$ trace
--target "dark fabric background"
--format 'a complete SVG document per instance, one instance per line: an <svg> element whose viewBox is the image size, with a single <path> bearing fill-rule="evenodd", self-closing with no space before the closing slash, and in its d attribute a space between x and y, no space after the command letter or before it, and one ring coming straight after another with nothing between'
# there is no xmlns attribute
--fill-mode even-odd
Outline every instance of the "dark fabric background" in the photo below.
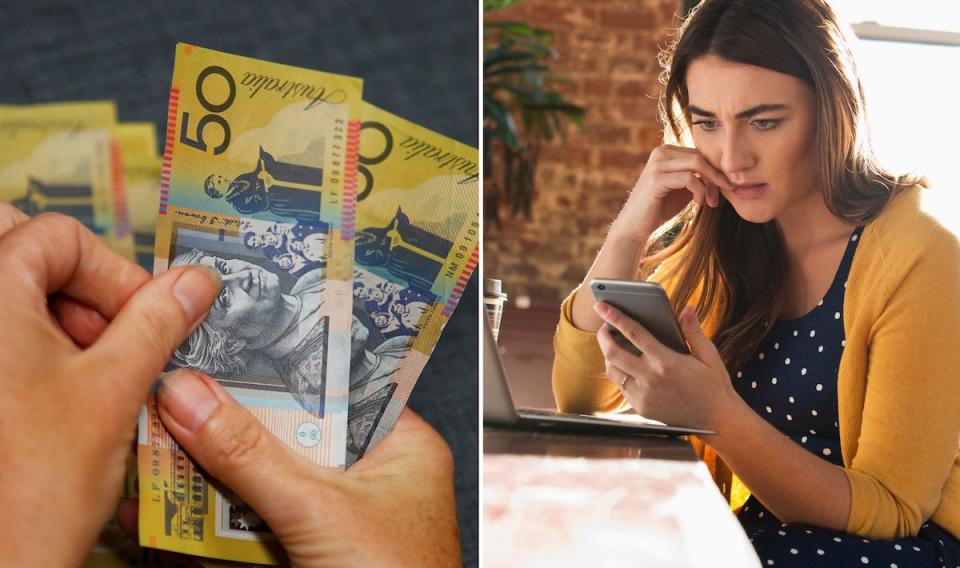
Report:
<svg viewBox="0 0 960 568"><path fill-rule="evenodd" d="M186 1L0 1L0 103L24 103L95 99L115 99L121 121L151 121L156 124L161 152L175 44L180 41L247 56L364 78L364 98L387 110L471 146L478 147L478 9L475 3L440 0L354 0L234 2L224 0ZM413 394L409 405L441 432L453 451L457 465L456 488L464 565L478 564L478 433L477 278L475 274Z"/></svg>

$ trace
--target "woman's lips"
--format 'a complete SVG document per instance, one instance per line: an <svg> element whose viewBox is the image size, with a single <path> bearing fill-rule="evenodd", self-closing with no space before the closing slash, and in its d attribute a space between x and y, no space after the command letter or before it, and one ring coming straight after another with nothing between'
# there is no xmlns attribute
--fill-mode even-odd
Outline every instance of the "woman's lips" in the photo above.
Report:
<svg viewBox="0 0 960 568"><path fill-rule="evenodd" d="M751 199L757 198L763 195L767 188L767 184L762 184L742 185L736 187L733 192L735 196L740 198Z"/></svg>

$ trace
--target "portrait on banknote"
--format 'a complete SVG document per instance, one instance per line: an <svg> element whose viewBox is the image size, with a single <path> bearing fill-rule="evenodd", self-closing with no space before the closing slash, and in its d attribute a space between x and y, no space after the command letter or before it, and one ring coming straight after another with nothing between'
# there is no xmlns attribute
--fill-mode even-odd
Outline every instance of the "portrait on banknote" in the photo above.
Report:
<svg viewBox="0 0 960 568"><path fill-rule="evenodd" d="M328 346L328 319L319 313L323 304L326 232L323 224L299 225L242 219L234 236L224 231L209 232L192 228L179 227L172 242L171 267L194 264L204 264L217 271L223 280L221 290L208 316L174 354L171 365L195 368L209 374L225 385L266 390L287 390L314 416L323 416L325 370L324 361Z"/></svg>

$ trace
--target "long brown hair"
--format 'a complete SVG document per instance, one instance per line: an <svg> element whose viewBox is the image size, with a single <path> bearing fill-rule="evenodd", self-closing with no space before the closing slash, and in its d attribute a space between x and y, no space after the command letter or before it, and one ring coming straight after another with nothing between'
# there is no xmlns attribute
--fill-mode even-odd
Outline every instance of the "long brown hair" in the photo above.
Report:
<svg viewBox="0 0 960 568"><path fill-rule="evenodd" d="M664 126L664 142L693 147L685 77L692 60L710 54L731 61L762 67L799 78L814 90L816 103L816 141L819 179L828 209L838 218L854 222L867 222L875 218L900 190L911 185L928 185L925 177L893 174L880 166L870 144L863 92L849 44L849 29L839 22L832 8L823 0L704 0L683 22L670 45L660 53L662 92L659 101L660 119ZM702 207L693 202L650 237L639 265L639 274L649 274L665 260L675 256L662 278L672 280L671 301L678 314L699 289L696 311L702 322L711 314L716 326L713 339L729 371L737 370L757 348L782 306L782 295L788 267L782 235L775 221L759 224L743 220L725 199L718 208Z"/></svg>

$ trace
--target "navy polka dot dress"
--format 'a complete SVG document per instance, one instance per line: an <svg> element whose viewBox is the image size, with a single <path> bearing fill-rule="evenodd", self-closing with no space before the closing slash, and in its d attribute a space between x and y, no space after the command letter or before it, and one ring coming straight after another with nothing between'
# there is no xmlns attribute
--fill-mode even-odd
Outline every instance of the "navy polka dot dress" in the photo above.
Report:
<svg viewBox="0 0 960 568"><path fill-rule="evenodd" d="M777 320L754 354L733 377L735 389L754 411L800 446L831 463L842 466L839 435L836 384L840 358L846 343L843 326L843 303L847 278L863 227L857 227L849 240L843 258L828 292L812 311L800 318ZM893 541L865 539L848 533L799 524L784 525L752 495L739 512L738 517L764 566L818 566L945 567L960 568L960 540L931 521L923 525L917 537L908 537Z"/></svg>

